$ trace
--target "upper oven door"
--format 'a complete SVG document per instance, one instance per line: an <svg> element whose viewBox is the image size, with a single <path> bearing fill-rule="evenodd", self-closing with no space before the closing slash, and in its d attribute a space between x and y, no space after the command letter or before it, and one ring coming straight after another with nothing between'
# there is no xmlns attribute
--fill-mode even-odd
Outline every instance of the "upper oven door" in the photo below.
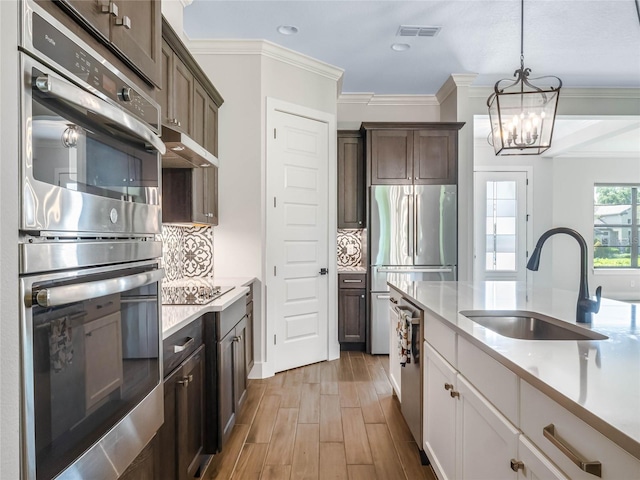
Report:
<svg viewBox="0 0 640 480"><path fill-rule="evenodd" d="M64 236L145 235L159 233L161 228L160 191L161 170L159 152L164 152L164 145L159 138L148 126L108 100L68 81L61 75L25 54L21 54L23 77L23 146L21 167L22 199L21 230L46 235Z"/></svg>

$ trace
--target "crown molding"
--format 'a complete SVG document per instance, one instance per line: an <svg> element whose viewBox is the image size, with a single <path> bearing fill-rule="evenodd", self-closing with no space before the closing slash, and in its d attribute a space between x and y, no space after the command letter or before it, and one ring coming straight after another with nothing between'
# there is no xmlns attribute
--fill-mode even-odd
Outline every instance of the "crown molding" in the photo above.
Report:
<svg viewBox="0 0 640 480"><path fill-rule="evenodd" d="M570 87L563 87L560 92L560 98L587 98L591 99L595 98L612 99L640 99L640 88L618 88L604 87L598 88L592 87L586 88ZM480 86L478 87L471 87L469 90L469 97L477 98L482 97L486 98L494 92L494 87Z"/></svg>
<svg viewBox="0 0 640 480"><path fill-rule="evenodd" d="M338 104L356 104L376 106L438 106L439 104L434 95L409 95L405 94L391 95L377 95L373 93L341 93L338 98Z"/></svg>
<svg viewBox="0 0 640 480"><path fill-rule="evenodd" d="M547 158L553 158L557 159L568 158L582 158L589 159L593 158L612 159L638 159L638 152L630 151L611 152L583 151L574 151L572 152L568 152L557 155L552 154L547 157L544 153L540 156Z"/></svg>
<svg viewBox="0 0 640 480"><path fill-rule="evenodd" d="M265 40L227 39L212 39L198 40L187 39L187 45L192 54L213 55L259 55L277 60L304 70L317 74L335 81L342 81L344 70L295 51Z"/></svg>
<svg viewBox="0 0 640 480"><path fill-rule="evenodd" d="M435 95L438 102L440 104L454 92L457 88L464 87L470 87L477 77L477 74L473 73L471 74L451 74Z"/></svg>

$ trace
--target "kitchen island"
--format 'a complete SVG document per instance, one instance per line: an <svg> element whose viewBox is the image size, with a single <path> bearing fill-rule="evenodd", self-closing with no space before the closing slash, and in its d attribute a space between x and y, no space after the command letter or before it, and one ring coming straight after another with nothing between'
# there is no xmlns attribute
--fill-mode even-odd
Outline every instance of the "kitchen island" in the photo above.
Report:
<svg viewBox="0 0 640 480"><path fill-rule="evenodd" d="M633 470L617 478L640 478L640 329L637 324L639 306L603 298L600 312L593 316L593 323L578 325L609 337L603 340L520 340L499 335L459 313L470 310L521 310L540 313L575 325L576 294L568 291L544 288L526 288L522 283L510 282L412 282L398 274L388 280L392 288L424 311L425 320L424 337L427 358L431 349L461 383L469 383L483 394L511 426L521 430L526 442L533 441L569 477L576 478L563 463L569 458L555 447L549 437L553 435L547 425L538 428L531 416L544 416L547 403L552 408L561 407L563 415L574 418L580 425L602 436ZM607 453L593 445L570 449L589 457L606 457ZM602 478L611 478L611 465L602 460ZM425 430L429 419L427 398L427 371L425 375ZM460 471L451 467L444 475L458 477ZM560 431L557 436L567 436L580 429L576 426L573 432Z"/></svg>

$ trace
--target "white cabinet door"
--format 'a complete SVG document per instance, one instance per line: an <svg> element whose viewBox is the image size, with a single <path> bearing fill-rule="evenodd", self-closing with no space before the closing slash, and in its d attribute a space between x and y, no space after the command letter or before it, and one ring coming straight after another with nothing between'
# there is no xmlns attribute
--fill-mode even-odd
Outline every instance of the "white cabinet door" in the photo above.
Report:
<svg viewBox="0 0 640 480"><path fill-rule="evenodd" d="M524 464L518 471L518 480L568 480L566 476L530 442L526 438L524 435L520 435L518 447L518 460Z"/></svg>
<svg viewBox="0 0 640 480"><path fill-rule="evenodd" d="M399 341L396 329L397 325L397 315L394 309L394 304L391 302L387 302L389 306L389 371L390 381L397 396L399 401L401 401L401 370L399 352Z"/></svg>
<svg viewBox="0 0 640 480"><path fill-rule="evenodd" d="M86 409L90 410L115 390L121 387L123 380L123 375L121 329L121 317L120 312L116 312L88 323L84 325L85 343L85 349L87 353L85 357L86 393Z"/></svg>
<svg viewBox="0 0 640 480"><path fill-rule="evenodd" d="M425 371L424 400L425 404L424 421L426 428L424 434L424 447L439 480L452 480L459 477L456 473L456 419L457 397L450 395L456 392L456 371L426 342L424 343Z"/></svg>
<svg viewBox="0 0 640 480"><path fill-rule="evenodd" d="M457 466L456 470L457 478L480 480L510 479L514 480L518 477L516 473L511 467L511 459L517 458L517 448L519 431L462 376L458 375L456 392L460 393L457 402L456 432Z"/></svg>

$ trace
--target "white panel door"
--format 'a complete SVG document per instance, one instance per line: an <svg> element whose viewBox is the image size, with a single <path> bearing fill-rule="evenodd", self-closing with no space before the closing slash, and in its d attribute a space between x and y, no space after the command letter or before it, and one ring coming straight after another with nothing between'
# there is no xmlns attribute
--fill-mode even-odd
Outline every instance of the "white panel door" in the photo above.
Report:
<svg viewBox="0 0 640 480"><path fill-rule="evenodd" d="M289 369L328 359L328 275L319 272L328 266L328 124L283 112L275 111L273 119L274 131L269 142L267 165L267 322L275 322L275 372Z"/></svg>

